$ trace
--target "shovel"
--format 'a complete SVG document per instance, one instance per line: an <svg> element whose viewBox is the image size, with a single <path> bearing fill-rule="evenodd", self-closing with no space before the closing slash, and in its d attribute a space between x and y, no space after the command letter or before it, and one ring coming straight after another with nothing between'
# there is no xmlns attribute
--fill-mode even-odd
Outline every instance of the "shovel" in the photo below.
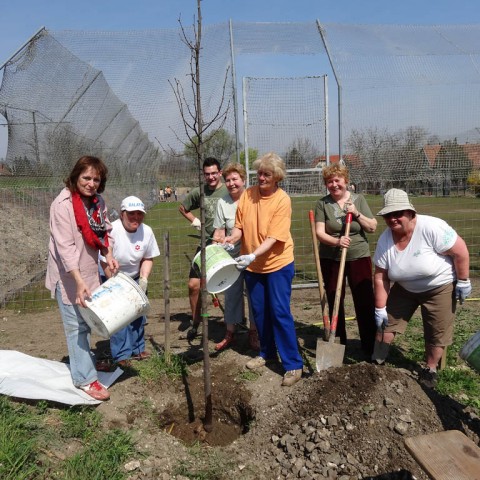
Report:
<svg viewBox="0 0 480 480"><path fill-rule="evenodd" d="M337 367L342 365L345 351L345 345L335 344L335 336L338 320L338 314L342 288L347 249L343 248L342 250L338 275L334 305L331 321L329 338L328 342L317 339L316 360L316 368L318 372L325 370L331 367ZM346 215L346 221L345 236L349 236L352 217L352 215L349 211Z"/></svg>
<svg viewBox="0 0 480 480"><path fill-rule="evenodd" d="M328 314L326 308L326 296L324 288L323 278L320 266L320 262L317 239L315 229L314 213L313 210L309 210L309 215L312 237L313 248L316 268L318 283L320 298L322 312L322 316L324 328L324 340L328 342L329 336L330 326L330 322Z"/></svg>

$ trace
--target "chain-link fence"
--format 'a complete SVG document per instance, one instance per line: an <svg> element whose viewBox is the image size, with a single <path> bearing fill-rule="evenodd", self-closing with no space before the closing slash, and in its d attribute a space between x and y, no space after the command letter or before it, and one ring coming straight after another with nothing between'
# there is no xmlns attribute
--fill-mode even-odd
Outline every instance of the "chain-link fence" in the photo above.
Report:
<svg viewBox="0 0 480 480"><path fill-rule="evenodd" d="M473 274L479 270L480 231L478 224L480 177L480 130L477 114L480 108L480 26L337 25L312 23L232 23L204 26L201 59L201 84L204 119L213 118L221 105L230 105L224 121L212 124L206 151L225 163L232 159L253 160L255 155L274 150L286 159L290 172L283 186L293 196L294 212L292 229L296 244L296 284L315 282L307 213L324 192L320 165L341 159L348 165L358 191L373 195L367 198L374 212L381 204L380 194L392 186L408 189L421 211L447 219L466 240L471 253ZM175 189L179 202L197 182L197 167L172 87L178 82L187 104L192 105L191 56L179 29L122 32L42 31L4 65L0 96L0 112L8 123L8 150L0 170L0 202L8 218L2 223L0 303L22 291L22 301L37 303L48 296L39 283L45 270L49 205L62 186L62 180L80 155L98 155L106 161L110 172L105 195L110 208L118 209L123 195L139 195L149 206L146 222L152 225L161 245L164 231L170 230L174 294L185 295L189 262L199 238L178 212L178 203L160 201L159 191L168 185ZM320 69L314 76L269 79L258 78L256 65L266 55L281 62L288 56L302 56ZM154 266L153 295L162 295L162 259ZM243 76L250 87L250 98L242 96ZM244 58L242 71L235 71L239 59ZM185 34L193 36L193 27L185 26ZM331 82L326 96L325 74Z"/></svg>

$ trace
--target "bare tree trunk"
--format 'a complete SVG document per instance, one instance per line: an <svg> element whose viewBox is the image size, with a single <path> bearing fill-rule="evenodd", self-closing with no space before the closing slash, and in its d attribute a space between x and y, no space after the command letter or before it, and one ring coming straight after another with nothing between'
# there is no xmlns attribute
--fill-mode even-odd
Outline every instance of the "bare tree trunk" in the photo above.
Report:
<svg viewBox="0 0 480 480"><path fill-rule="evenodd" d="M207 303L208 293L206 287L206 253L205 210L204 205L205 201L204 190L203 159L203 144L202 140L203 124L200 84L200 63L201 41L202 28L201 5L201 0L197 0L197 31L195 47L195 79L196 101L196 121L199 134L198 139L198 143L199 147L197 156L198 162L200 193L201 246L201 304L203 359L204 363L204 380L205 402L204 430L208 432L212 431L213 425L212 414L211 373L208 343L208 308Z"/></svg>

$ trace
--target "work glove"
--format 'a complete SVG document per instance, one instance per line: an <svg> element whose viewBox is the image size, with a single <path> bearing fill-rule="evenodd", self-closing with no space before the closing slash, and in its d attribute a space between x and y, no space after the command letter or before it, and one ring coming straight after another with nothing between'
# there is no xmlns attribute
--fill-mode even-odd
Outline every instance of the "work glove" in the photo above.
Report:
<svg viewBox="0 0 480 480"><path fill-rule="evenodd" d="M148 284L148 280L146 278L142 277L140 277L138 282L140 287L144 293L147 291Z"/></svg>
<svg viewBox="0 0 480 480"><path fill-rule="evenodd" d="M201 221L196 216L192 222L191 221L191 226L192 226L198 230L201 230Z"/></svg>
<svg viewBox="0 0 480 480"><path fill-rule="evenodd" d="M234 245L226 242L227 243L220 244L220 246L221 246L228 252L232 251L234 249Z"/></svg>
<svg viewBox="0 0 480 480"><path fill-rule="evenodd" d="M455 289L455 297L459 300L460 304L464 304L463 303L467 297L471 294L472 288L471 283L469 279L465 280L457 280L456 286Z"/></svg>
<svg viewBox="0 0 480 480"><path fill-rule="evenodd" d="M385 328L388 324L388 317L386 307L382 307L384 308L375 308L375 320L378 332L379 331L381 331L385 329Z"/></svg>
<svg viewBox="0 0 480 480"><path fill-rule="evenodd" d="M252 253L252 254L243 255L239 257L235 258L235 260L237 263L237 267L239 270L243 270L249 266L256 258L256 255Z"/></svg>

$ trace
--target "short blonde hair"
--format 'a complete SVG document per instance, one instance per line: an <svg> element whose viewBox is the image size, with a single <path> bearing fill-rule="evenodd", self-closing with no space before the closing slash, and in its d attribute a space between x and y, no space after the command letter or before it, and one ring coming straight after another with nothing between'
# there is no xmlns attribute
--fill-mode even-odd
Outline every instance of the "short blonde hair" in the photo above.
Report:
<svg viewBox="0 0 480 480"><path fill-rule="evenodd" d="M252 169L257 171L264 169L272 171L273 176L275 181L278 182L282 181L286 175L286 171L285 164L281 157L275 153L270 152L255 160L252 165Z"/></svg>
<svg viewBox="0 0 480 480"><path fill-rule="evenodd" d="M344 165L338 163L334 164L331 164L323 168L322 173L325 184L329 178L336 176L343 177L345 180L346 184L349 184L350 179L349 178L349 172L348 168Z"/></svg>
<svg viewBox="0 0 480 480"><path fill-rule="evenodd" d="M244 182L246 181L246 172L245 168L242 164L238 163L232 163L234 162L227 164L222 170L222 175L225 180L226 180L227 176L234 172L238 173Z"/></svg>

